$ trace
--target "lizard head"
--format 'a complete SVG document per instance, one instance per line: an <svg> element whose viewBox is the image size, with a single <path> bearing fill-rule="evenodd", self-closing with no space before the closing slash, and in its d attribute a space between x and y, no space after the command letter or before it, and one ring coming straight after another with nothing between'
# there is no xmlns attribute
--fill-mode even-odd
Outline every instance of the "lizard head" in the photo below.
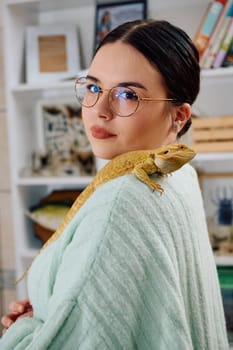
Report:
<svg viewBox="0 0 233 350"><path fill-rule="evenodd" d="M163 173L170 173L180 168L185 164L193 159L196 154L196 153L193 149L188 146L184 144L171 144L161 148L156 155L155 160L154 160L156 165L160 170Z"/></svg>

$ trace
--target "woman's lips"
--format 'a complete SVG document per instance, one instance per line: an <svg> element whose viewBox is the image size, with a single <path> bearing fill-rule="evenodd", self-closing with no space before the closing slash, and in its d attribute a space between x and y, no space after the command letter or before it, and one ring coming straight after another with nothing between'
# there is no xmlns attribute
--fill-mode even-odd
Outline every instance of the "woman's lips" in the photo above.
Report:
<svg viewBox="0 0 233 350"><path fill-rule="evenodd" d="M104 139L116 136L116 135L113 134L107 130L99 126L95 125L93 126L92 126L90 130L91 130L91 133L94 138L100 139Z"/></svg>

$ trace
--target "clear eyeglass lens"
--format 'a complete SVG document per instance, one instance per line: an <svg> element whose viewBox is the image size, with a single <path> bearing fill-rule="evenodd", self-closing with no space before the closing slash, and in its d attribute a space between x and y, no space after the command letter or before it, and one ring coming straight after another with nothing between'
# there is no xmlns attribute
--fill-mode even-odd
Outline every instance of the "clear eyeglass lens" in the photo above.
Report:
<svg viewBox="0 0 233 350"><path fill-rule="evenodd" d="M137 110L139 102L139 97L135 91L129 88L121 87L116 87L112 89L111 88L111 92L109 96L109 102L111 107L114 112L120 116L129 116L131 115Z"/></svg>
<svg viewBox="0 0 233 350"><path fill-rule="evenodd" d="M85 79L81 79L76 82L75 90L76 88L76 96L81 105L88 107L91 107L95 105L98 99L100 91L98 85L91 83L87 83Z"/></svg>

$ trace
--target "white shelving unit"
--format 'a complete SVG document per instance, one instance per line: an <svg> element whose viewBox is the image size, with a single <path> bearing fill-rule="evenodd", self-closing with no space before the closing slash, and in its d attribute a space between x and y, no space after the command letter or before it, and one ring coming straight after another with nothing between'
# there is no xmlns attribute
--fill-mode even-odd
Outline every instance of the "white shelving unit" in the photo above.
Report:
<svg viewBox="0 0 233 350"><path fill-rule="evenodd" d="M20 177L21 170L30 162L31 153L34 149L37 138L35 105L37 101L51 97L56 99L68 97L74 97L74 81L66 81L31 84L26 84L25 73L25 34L27 26L32 25L64 23L76 23L79 43L82 68L88 67L93 50L92 39L94 32L94 1L86 0L69 0L65 1L53 0L12 0L3 2L4 20L4 49L5 53L6 87L10 152L11 177L13 212L16 264L16 278L20 277L37 253L42 243L34 235L32 221L25 216L25 209L37 203L43 197L54 189L65 188L85 188L93 177ZM23 298L26 294L26 281L25 279L17 285L18 298Z"/></svg>
<svg viewBox="0 0 233 350"><path fill-rule="evenodd" d="M68 23L76 23L79 33L79 41L82 69L86 69L90 63L93 51L95 4L94 0L9 0L3 2L4 18L4 41L6 80L6 89L10 151L11 178L14 228L17 278L21 275L36 254L41 243L34 237L32 223L24 214L25 209L37 203L39 199L56 188L84 188L90 181L91 177L67 177L63 178L43 177L20 177L21 170L29 161L37 135L35 125L35 104L40 99L50 97L65 97L74 95L73 82L67 81L44 84L26 84L25 79L25 30L28 25ZM233 82L233 69L229 68L202 72L201 92L195 106L208 115L233 114L232 100ZM209 0L156 0L148 0L148 17L166 19L180 26L193 36L202 15ZM193 163L204 170L218 167L221 163L221 170L233 171L233 152L220 154L199 154ZM25 280L17 285L18 297L22 298L26 296ZM233 264L232 260L219 260L215 262L222 264L228 263Z"/></svg>

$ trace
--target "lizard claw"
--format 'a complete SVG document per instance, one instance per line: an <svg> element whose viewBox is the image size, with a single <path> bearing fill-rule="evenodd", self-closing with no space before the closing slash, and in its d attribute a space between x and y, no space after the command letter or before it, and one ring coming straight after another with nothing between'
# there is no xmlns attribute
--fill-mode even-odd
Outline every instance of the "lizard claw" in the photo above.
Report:
<svg viewBox="0 0 233 350"><path fill-rule="evenodd" d="M156 191L160 193L161 195L164 191L162 187L162 186L157 183L152 183L151 182L150 187L152 190L152 191Z"/></svg>

